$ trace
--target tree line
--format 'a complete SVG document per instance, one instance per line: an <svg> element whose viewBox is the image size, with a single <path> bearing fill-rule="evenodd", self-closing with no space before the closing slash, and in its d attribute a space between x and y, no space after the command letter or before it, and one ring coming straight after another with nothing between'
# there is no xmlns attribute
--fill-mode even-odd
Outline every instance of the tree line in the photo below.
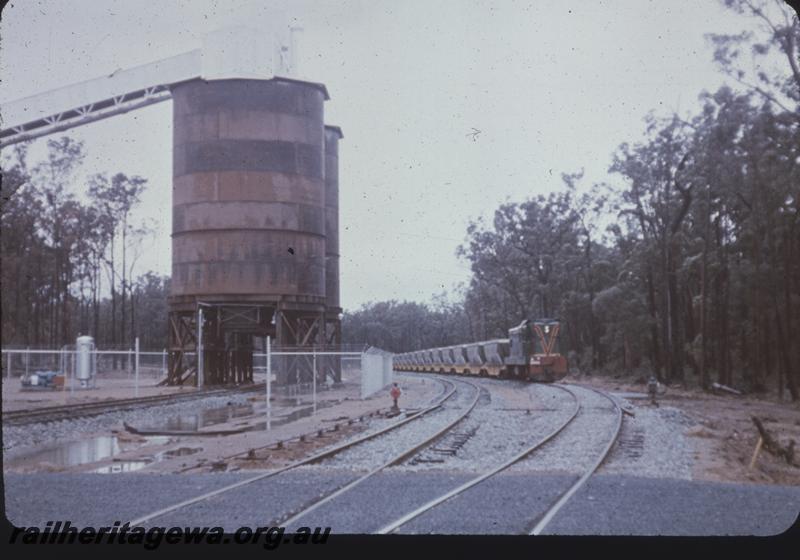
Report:
<svg viewBox="0 0 800 560"><path fill-rule="evenodd" d="M647 116L644 140L620 144L608 166L612 181L583 186L583 172L563 174L564 190L499 206L491 223L480 219L468 225L467 240L457 252L471 264L472 277L456 303L425 305L402 302L376 302L344 316L345 339L363 341L397 352L507 336L507 329L528 317L559 317L563 323L561 348L582 371L650 370L662 381L681 382L690 374L706 389L713 381L761 392L770 384L796 401L800 379L800 72L800 22L788 7L769 10L750 1L725 0L725 6L761 24L763 32L708 36L718 68L738 85L700 94L701 109L689 118Z"/></svg>
<svg viewBox="0 0 800 560"><path fill-rule="evenodd" d="M610 181L587 185L583 172L564 173L562 190L499 206L491 219L471 222L458 252L471 266L471 279L454 300L442 294L430 304L390 301L371 304L343 316L343 343L367 343L397 352L507 336L508 328L529 317L558 317L563 321L561 348L583 372L652 370L662 381L679 382L691 376L706 388L714 381L755 391L773 387L797 400L800 374L800 67L800 22L788 8L745 0L723 0L725 5L760 25L758 32L708 36L719 70L735 84L700 94L701 108L688 118L647 116L644 140L621 144L609 162ZM2 346L58 347L73 343L76 333L93 335L100 347L129 346L138 335L144 348L162 348L167 338L168 277L137 273L136 266L149 226L131 219L148 182L140 176L98 174L82 183L75 178L86 156L83 145L66 137L48 141L45 160L29 165L26 145L17 145L3 161L0 255L2 259ZM77 184L87 196L83 202L73 194Z"/></svg>
<svg viewBox="0 0 800 560"><path fill-rule="evenodd" d="M82 203L75 195L76 175L87 155L82 143L63 137L47 141L47 155L42 161L29 165L28 144L18 144L3 160L3 171L0 252L2 259L2 343L5 348L15 346L57 348L75 342L76 333L92 335L98 346L128 348L137 335L143 348L162 348L166 339L168 279L150 272L136 275L136 264L141 253L142 241L152 232L148 223L135 223L131 217L147 185L145 178L137 176L98 174L89 178L83 188L88 200Z"/></svg>

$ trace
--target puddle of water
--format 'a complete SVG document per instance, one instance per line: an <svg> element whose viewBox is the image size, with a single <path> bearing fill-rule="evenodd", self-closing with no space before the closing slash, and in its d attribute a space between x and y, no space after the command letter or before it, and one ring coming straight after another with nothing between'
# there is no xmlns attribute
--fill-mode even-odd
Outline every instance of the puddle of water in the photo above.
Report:
<svg viewBox="0 0 800 560"><path fill-rule="evenodd" d="M610 394L620 398L631 399L646 399L650 398L648 394L644 393L630 392L614 392Z"/></svg>
<svg viewBox="0 0 800 560"><path fill-rule="evenodd" d="M299 409L286 415L274 416L271 419L270 424L272 428L290 423L304 417L310 417L313 413L313 407L306 407L308 408ZM254 423L253 428L255 430L266 430L266 421ZM261 413L265 414L265 410L260 410Z"/></svg>
<svg viewBox="0 0 800 560"><path fill-rule="evenodd" d="M160 453L156 456L157 460L166 459L183 456L191 455L202 451L202 447L193 448L187 447L180 447L182 448L173 449L165 451Z"/></svg>
<svg viewBox="0 0 800 560"><path fill-rule="evenodd" d="M103 474L112 474L136 471L146 466L152 462L150 461L141 461L126 461L116 462L110 465L109 465L95 469L89 472Z"/></svg>
<svg viewBox="0 0 800 560"><path fill-rule="evenodd" d="M313 407L307 407L294 411L287 415L282 416L277 418L271 422L274 425L283 425L292 422L301 418L310 417L313 413Z"/></svg>
<svg viewBox="0 0 800 560"><path fill-rule="evenodd" d="M270 424L272 428L290 423L302 418L311 417L314 413L314 406L308 406L310 407L301 408L284 415L272 417ZM333 402L319 402L317 408L318 413L322 409L333 405ZM266 421L254 424L254 430L266 430ZM258 410L259 414L265 414L265 410L263 406Z"/></svg>
<svg viewBox="0 0 800 560"><path fill-rule="evenodd" d="M104 474L111 474L131 472L139 470L152 463L176 457L190 455L202 451L202 447L193 448L187 447L179 447L181 448L167 450L156 454L152 457L138 460L120 461L116 461L112 464L94 469L88 472ZM169 437L159 436L155 436L147 439L160 439L169 440Z"/></svg>
<svg viewBox="0 0 800 560"><path fill-rule="evenodd" d="M116 436L100 436L88 439L56 445L35 451L18 457L13 460L11 464L26 463L49 464L62 467L79 465L109 458L120 453L120 445Z"/></svg>
<svg viewBox="0 0 800 560"><path fill-rule="evenodd" d="M139 429L145 430L158 431L196 431L205 427L227 422L232 419L247 416L253 414L253 404L247 404L208 409L196 414L181 415L167 418L160 422L143 426Z"/></svg>
<svg viewBox="0 0 800 560"><path fill-rule="evenodd" d="M17 457L9 462L10 466L38 464L47 464L59 467L69 467L96 462L108 459L117 455L122 451L119 440L116 436L98 436L78 441L68 442L35 450ZM146 437L144 445L162 445L168 442L170 438L163 436Z"/></svg>
<svg viewBox="0 0 800 560"><path fill-rule="evenodd" d="M192 447L179 447L181 448L167 450L156 454L151 458L138 460L122 461L116 461L112 464L94 469L88 472L104 474L111 474L131 472L139 470L150 464L175 457L191 455L202 451L203 447L190 448ZM161 436L155 436L167 440L168 438Z"/></svg>

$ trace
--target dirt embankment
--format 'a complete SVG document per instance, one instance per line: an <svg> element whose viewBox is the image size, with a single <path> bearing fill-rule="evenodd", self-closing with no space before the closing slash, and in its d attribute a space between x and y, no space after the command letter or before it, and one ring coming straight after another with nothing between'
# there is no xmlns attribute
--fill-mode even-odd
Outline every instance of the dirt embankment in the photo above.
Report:
<svg viewBox="0 0 800 560"><path fill-rule="evenodd" d="M693 477L699 480L777 484L800 486L800 403L779 402L776 397L709 393L701 390L667 386L662 388L663 393L658 396L660 406L670 406L681 410L696 423L685 430L684 435L692 442L694 449ZM593 386L615 392L647 393L647 386L642 383L591 376L581 376L564 380ZM762 447L750 469L760 435L752 417L759 418L769 435L786 449L793 440L796 446L792 463ZM652 406L646 398L631 401L637 406Z"/></svg>

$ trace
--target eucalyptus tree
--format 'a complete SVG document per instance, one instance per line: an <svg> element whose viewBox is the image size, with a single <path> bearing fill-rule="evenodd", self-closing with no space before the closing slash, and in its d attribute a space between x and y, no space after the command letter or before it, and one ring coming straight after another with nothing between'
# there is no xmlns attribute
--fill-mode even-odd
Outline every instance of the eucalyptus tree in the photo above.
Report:
<svg viewBox="0 0 800 560"><path fill-rule="evenodd" d="M35 195L42 203L43 213L39 216L37 227L44 239L50 263L49 271L52 275L49 287L49 319L50 329L48 343L54 346L67 343L70 338L71 315L69 309L71 295L70 288L73 278L73 270L71 264L71 255L78 236L79 205L71 188L76 172L85 157L83 143L72 141L69 137L47 140L47 153L45 158L31 169L31 181Z"/></svg>
<svg viewBox="0 0 800 560"><path fill-rule="evenodd" d="M90 179L89 195L106 217L105 227L107 232L109 249L104 260L107 269L111 291L112 309L112 344L122 343L126 342L126 297L129 290L127 261L129 249L129 237L138 235L131 221L131 214L136 204L138 204L145 189L147 181L139 176L129 177L122 173L117 173L110 178L105 174L98 174ZM117 286L119 281L120 291L120 308L121 321L117 324ZM117 260L117 246L121 255L121 265Z"/></svg>
<svg viewBox="0 0 800 560"><path fill-rule="evenodd" d="M0 253L3 262L0 273L3 288L0 292L2 299L2 330L3 344L22 344L29 345L38 343L40 330L43 326L39 316L42 305L39 295L42 291L42 278L35 273L43 263L44 243L37 226L39 218L43 212L43 206L30 186L30 173L26 164L26 145L18 145L11 156L5 157L3 162L2 207L0 214Z"/></svg>
<svg viewBox="0 0 800 560"><path fill-rule="evenodd" d="M695 181L692 175L693 153L690 149L691 138L686 126L676 119L661 123L650 116L646 140L632 146L626 143L622 144L615 155L609 171L621 175L630 187L622 192L622 213L634 216L640 230L641 240L648 248L648 255L643 264L652 319L660 314L662 350L668 380L683 380L684 352L684 336L680 319L680 298L677 273L680 256L680 245L683 223L692 203ZM656 303L657 292L660 296L660 305Z"/></svg>
<svg viewBox="0 0 800 560"><path fill-rule="evenodd" d="M779 0L772 2L765 0L721 0L726 7L746 18L751 30L735 34L722 34L710 33L705 35L714 48L714 59L721 71L738 85L759 96L769 104L798 118L797 105L800 100L800 20L787 4Z"/></svg>

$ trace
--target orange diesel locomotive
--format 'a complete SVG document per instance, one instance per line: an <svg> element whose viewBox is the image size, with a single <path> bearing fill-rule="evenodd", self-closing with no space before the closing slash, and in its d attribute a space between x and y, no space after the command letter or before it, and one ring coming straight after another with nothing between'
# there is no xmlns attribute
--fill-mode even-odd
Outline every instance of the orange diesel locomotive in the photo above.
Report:
<svg viewBox="0 0 800 560"><path fill-rule="evenodd" d="M567 359L559 353L558 344L560 322L555 319L526 319L519 325L510 329L508 338L405 353L394 356L394 368L401 371L408 371L480 375L527 380L535 382L555 382L565 377L568 371Z"/></svg>

